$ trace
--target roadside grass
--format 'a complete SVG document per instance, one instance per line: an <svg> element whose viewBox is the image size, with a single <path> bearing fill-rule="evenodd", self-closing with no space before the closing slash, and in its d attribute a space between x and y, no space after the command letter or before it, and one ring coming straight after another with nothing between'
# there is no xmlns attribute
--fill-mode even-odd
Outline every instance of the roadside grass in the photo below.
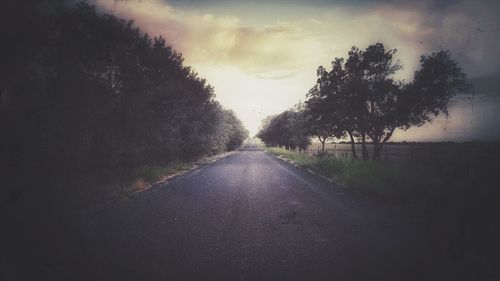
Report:
<svg viewBox="0 0 500 281"><path fill-rule="evenodd" d="M153 184L157 182L165 179L180 172L188 170L192 168L195 164L195 162L176 161L168 164L160 166L148 165L142 166L135 169L131 172L130 177L128 181L129 183L124 186L121 191L121 195L128 196L135 192L139 192L147 189Z"/></svg>
<svg viewBox="0 0 500 281"><path fill-rule="evenodd" d="M348 188L364 193L374 194L389 200L402 201L412 200L427 195L429 191L434 190L442 184L440 178L434 175L431 170L420 166L408 164L397 165L373 161L365 161L356 159L342 158L337 158L330 156L325 156L321 157L301 154L295 151L290 151L283 148L275 147L268 147L258 140L257 145L273 155L283 158L297 165L310 170L343 187Z"/></svg>
<svg viewBox="0 0 500 281"><path fill-rule="evenodd" d="M66 197L65 204L69 206L79 206L84 208L118 200L127 199L131 198L135 194L147 190L157 183L167 181L176 176L180 175L193 169L219 160L232 155L234 151L230 151L213 155L205 156L191 160L182 160L169 162L157 165L143 165L134 169L112 173L106 173L102 178L92 177L81 177L78 182L73 183L75 188L71 189L64 189L60 192L66 192L65 197Z"/></svg>
<svg viewBox="0 0 500 281"><path fill-rule="evenodd" d="M176 161L168 163L164 165L147 165L141 166L133 170L129 175L125 183L121 185L121 186L117 195L127 197L131 196L134 193L146 190L156 183L162 181L166 180L172 177L192 169L200 165L211 163L219 159L224 158L232 154L232 150L227 152L221 153L214 155L202 157L196 160L188 161Z"/></svg>
<svg viewBox="0 0 500 281"><path fill-rule="evenodd" d="M345 187L373 198L381 199L383 203L397 207L393 210L404 216L410 224L422 225L426 230L419 235L433 245L449 245L440 250L445 255L465 252L470 254L482 252L492 247L492 243L500 234L500 226L498 216L500 212L498 180L499 164L495 155L477 153L469 154L465 153L459 154L448 160L401 162L388 163L328 157L307 156L281 148L267 147L260 141L254 142L268 152L309 169ZM494 259L495 254L485 254L485 258Z"/></svg>

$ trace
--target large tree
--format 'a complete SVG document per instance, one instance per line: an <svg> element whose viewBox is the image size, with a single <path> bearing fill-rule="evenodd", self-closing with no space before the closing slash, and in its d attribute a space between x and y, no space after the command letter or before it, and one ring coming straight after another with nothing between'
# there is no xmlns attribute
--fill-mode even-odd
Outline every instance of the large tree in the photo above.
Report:
<svg viewBox="0 0 500 281"><path fill-rule="evenodd" d="M345 100L341 99L345 86L344 84L345 72L342 65L343 59L336 59L332 64L332 69L329 73L325 68L320 66L317 71L317 84L309 91L305 105L305 111L309 122L310 134L318 138L322 145L322 152L323 154L326 140L330 138L340 138L345 136L346 132L350 132L351 138L353 132L349 117L343 109ZM353 150L353 155L356 155L355 150Z"/></svg>
<svg viewBox="0 0 500 281"><path fill-rule="evenodd" d="M448 118L448 104L450 99L459 92L467 92L469 87L466 81L466 76L454 60L450 56L448 51L439 51L427 56L422 56L420 62L420 69L416 71L412 82L407 84L395 81L392 76L402 67L399 63L392 61L396 50L385 51L383 44L376 44L367 48L363 54L365 75L362 79L366 85L366 101L365 101L367 116L365 123L367 129L366 132L374 144L373 159L379 159L383 146L391 137L397 128L405 130L413 126L420 126L442 113Z"/></svg>
<svg viewBox="0 0 500 281"><path fill-rule="evenodd" d="M421 56L420 61L420 69L414 73L414 79L411 83L404 85L404 95L400 102L402 104L401 109L404 114L403 124L402 128L406 129L412 126L420 126L430 121L438 115L443 114L448 118L448 104L451 98L458 93L468 93L470 89L470 85L467 81L466 75L457 64L450 56L449 51L442 50L427 56Z"/></svg>
<svg viewBox="0 0 500 281"><path fill-rule="evenodd" d="M348 97L352 102L349 108L356 116L357 129L363 148L363 158L367 159L367 154L365 142L367 135L372 140L374 147L374 158L378 158L383 145L390 137L394 130L394 126L399 127L398 119L397 100L400 93L400 84L392 78L395 73L403 67L399 62L394 60L395 49L386 51L382 43L371 45L363 51L353 47L346 62L346 69L349 79L349 85L346 93Z"/></svg>
<svg viewBox="0 0 500 281"><path fill-rule="evenodd" d="M349 137L352 144L353 156L357 157L354 144L356 137L362 144L362 155L365 160L368 154L365 143L368 136L374 145L373 158L378 159L385 143L390 139L397 128L405 130L413 126L420 126L440 114L448 115L447 107L450 99L458 92L466 92L468 88L465 75L455 61L453 61L447 51L440 51L427 56L421 56L420 69L415 72L414 79L410 84L395 80L394 76L403 66L395 59L396 49L386 50L383 44L376 43L363 50L354 47L349 51L347 60L336 58L332 63L332 70L328 71L321 66L318 70L318 79L316 84L309 93L307 103L313 123L317 127L314 134L330 135L334 131L343 130Z"/></svg>
<svg viewBox="0 0 500 281"><path fill-rule="evenodd" d="M306 102L307 107L313 120L313 132L320 132L330 137L339 138L347 136L351 143L352 154L354 158L357 158L355 143L360 134L360 120L363 112L360 104L359 83L357 83L359 76L355 75L348 71L344 58L335 58L332 62L332 68L329 72L324 67L320 66L317 71L317 81L315 86L309 91ZM353 48L350 53L358 50Z"/></svg>

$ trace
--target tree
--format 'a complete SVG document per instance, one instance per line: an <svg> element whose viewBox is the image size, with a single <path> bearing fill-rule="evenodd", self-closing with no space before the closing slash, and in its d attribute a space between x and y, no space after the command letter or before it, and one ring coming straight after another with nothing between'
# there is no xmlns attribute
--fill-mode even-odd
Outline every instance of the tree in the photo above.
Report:
<svg viewBox="0 0 500 281"><path fill-rule="evenodd" d="M358 113L356 100L352 94L353 86L353 78L357 77L348 74L343 58L335 58L332 62L332 71L327 71L324 67L320 66L317 71L317 80L316 84L309 92L306 104L312 120L313 135L323 134L323 136L341 138L347 135L350 139L353 158L357 158L355 146L355 137L357 137L359 115Z"/></svg>
<svg viewBox="0 0 500 281"><path fill-rule="evenodd" d="M308 98L305 103L305 111L308 121L310 134L318 138L322 145L321 153L324 154L325 144L326 140L330 138L342 138L345 134L347 125L346 118L341 114L342 101L338 98L343 90L342 83L343 71L341 66L342 60L337 60L332 63L333 67L332 71L328 72L323 67L319 67L317 73L318 77L316 85L311 89L307 95Z"/></svg>
<svg viewBox="0 0 500 281"><path fill-rule="evenodd" d="M364 74L363 79L367 86L366 97L366 132L374 144L374 159L379 159L383 145L390 139L396 128L405 130L413 126L420 126L442 113L448 116L448 102L458 91L467 92L469 87L466 81L466 76L449 55L448 51L440 51L427 56L422 56L420 62L420 70L416 71L413 82L408 84L394 81L392 75L403 67L398 62L394 62L393 57L397 50L385 51L384 46L379 43L367 48L363 55Z"/></svg>
<svg viewBox="0 0 500 281"><path fill-rule="evenodd" d="M308 100L307 105L306 117L308 122L311 135L318 138L322 145L321 153L324 154L325 148L325 142L333 136L335 130L335 126L326 115L322 109L323 105L321 103L319 98L312 98Z"/></svg>
<svg viewBox="0 0 500 281"><path fill-rule="evenodd" d="M386 50L383 44L378 43L368 46L364 51L354 47L349 51L347 60L336 58L332 63L332 69L329 73L322 66L318 70L318 79L316 85L308 94L307 104L313 120L315 135L320 133L324 135L333 132L343 131L350 137L354 158L356 154L354 143L356 137L362 144L362 151L363 159L367 159L366 137L370 138L374 146L373 158L378 160L382 149L397 128L405 130L413 126L420 126L440 114L448 115L447 106L450 99L459 91L467 92L468 88L465 75L454 61L450 57L448 51L440 51L429 56L421 56L421 69L415 72L414 81L410 83L397 82L393 77L402 67L399 61L393 60L397 50Z"/></svg>
<svg viewBox="0 0 500 281"><path fill-rule="evenodd" d="M367 159L367 154L365 142L366 136L370 137L374 146L374 158L378 159L383 145L391 136L395 128L399 125L398 121L397 100L400 93L400 84L393 80L392 77L398 70L402 69L401 64L393 59L396 53L395 49L386 51L382 43L378 43L368 46L364 52L354 47L349 53L349 57L346 63L346 72L349 73L350 79L347 93L350 100L354 101L351 105L350 109L356 114L357 120L357 130L362 143L363 155L363 159Z"/></svg>
<svg viewBox="0 0 500 281"><path fill-rule="evenodd" d="M283 146L287 149L306 149L309 144L309 135L306 117L302 109L291 110L286 111L271 118L265 118L266 121L257 135L260 138L269 146Z"/></svg>
<svg viewBox="0 0 500 281"><path fill-rule="evenodd" d="M0 83L1 102L0 113L0 129L4 134L1 139L2 163L14 181L21 177L40 181L56 179L62 183L88 177L103 180L127 174L135 168L146 165L163 165L169 162L189 159L237 148L248 134L235 115L216 102L213 88L188 67L184 65L183 57L161 37L151 37L136 27L132 21L98 13L96 8L85 3L67 5L58 0L28 1L28 6L9 0L6 8L18 9L23 18L14 17L16 28L23 32L14 32L11 26L4 25L9 43L3 46Z"/></svg>
<svg viewBox="0 0 500 281"><path fill-rule="evenodd" d="M248 138L249 134L248 130L245 129L241 121L236 117L235 113L231 110L222 110L224 116L223 123L225 126L225 130L224 134L227 136L227 140L225 142L225 150L233 150L237 148L242 144L244 140Z"/></svg>
<svg viewBox="0 0 500 281"><path fill-rule="evenodd" d="M470 91L470 84L468 84L466 75L452 58L447 50L442 50L427 56L421 56L420 61L420 69L415 72L413 82L405 85L404 89L405 95L401 100L402 110L405 116L403 129L407 129L411 126L421 126L426 123L431 121L433 117L443 114L448 118L448 104L451 98L459 92L466 93Z"/></svg>
<svg viewBox="0 0 500 281"><path fill-rule="evenodd" d="M286 129L290 132L289 145L292 149L306 150L310 144L310 129L308 123L306 112L301 104L298 104L295 109L290 111L289 117L288 121L286 125Z"/></svg>

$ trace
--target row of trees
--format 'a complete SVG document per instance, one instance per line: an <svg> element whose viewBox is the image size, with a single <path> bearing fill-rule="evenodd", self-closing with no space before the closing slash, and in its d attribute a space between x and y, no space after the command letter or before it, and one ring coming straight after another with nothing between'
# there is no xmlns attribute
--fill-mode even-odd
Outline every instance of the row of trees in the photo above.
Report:
<svg viewBox="0 0 500 281"><path fill-rule="evenodd" d="M237 148L247 136L248 132L232 111L227 110L214 100L213 88L188 67L184 65L182 56L165 43L162 37L152 38L135 26L132 21L125 21L110 15L100 15L94 7L84 3L69 7L50 1L9 2L7 8L20 17L11 17L10 26L2 26L9 41L1 47L0 84L1 95L0 122L3 172L7 171L18 185L20 179L33 178L42 179L66 177L72 179L87 175L108 178L112 175L123 174L141 165L156 165L181 159L185 160Z"/></svg>
<svg viewBox="0 0 500 281"><path fill-rule="evenodd" d="M263 120L262 124L262 128L258 134L258 137L262 139L268 146L283 146L287 149L306 149L310 143L310 132L308 128L309 123L305 112L298 106L297 108L288 110L278 115L270 116Z"/></svg>
<svg viewBox="0 0 500 281"><path fill-rule="evenodd" d="M307 99L303 105L267 120L258 135L268 145L280 145L293 148L304 146L294 145L290 146L286 139L293 135L304 138L297 143L303 143L312 136L317 137L322 144L323 152L325 142L330 139L348 139L351 143L353 157L358 157L354 143L358 142L362 144L362 159L368 159L367 141L371 141L374 147L373 158L378 159L384 144L389 140L396 129L407 129L413 126L421 126L441 114L448 116L448 102L457 92L468 92L469 86L466 81L466 76L447 51L439 51L427 56L421 56L420 69L416 71L412 82L398 81L393 77L403 66L395 57L396 49L386 50L383 44L377 42L363 50L353 47L349 52L347 58L334 58L331 71L321 66L317 69L317 81L307 95ZM274 126L279 121L293 113L297 116L302 116L305 126L297 131L283 131L283 126Z"/></svg>

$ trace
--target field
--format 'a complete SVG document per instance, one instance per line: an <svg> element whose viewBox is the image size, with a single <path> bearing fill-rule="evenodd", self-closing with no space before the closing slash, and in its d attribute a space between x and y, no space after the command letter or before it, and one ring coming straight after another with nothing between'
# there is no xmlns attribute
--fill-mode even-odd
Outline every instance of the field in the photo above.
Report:
<svg viewBox="0 0 500 281"><path fill-rule="evenodd" d="M338 144L330 143L325 145L326 156L320 157L316 156L322 144L314 143L305 151L292 151L276 147L267 147L259 141L261 147L280 158L284 158L305 168L310 169L336 183L351 189L378 195L387 199L398 201L409 201L441 198L461 195L471 192L476 196L490 194L495 190L496 174L499 170L500 155L499 151L500 143L392 143L387 145L382 154L382 161L366 161L353 159L349 144ZM358 153L362 148L358 143L356 147ZM368 145L369 151L373 147Z"/></svg>
<svg viewBox="0 0 500 281"><path fill-rule="evenodd" d="M422 162L445 161L456 161L460 160L473 161L500 161L500 143L444 143L387 143L383 148L381 155L381 160L388 162L400 162L415 161ZM344 158L352 158L351 144L347 143L325 143L325 152L329 155ZM321 150L321 143L312 143L307 150L301 153L311 155L318 154ZM360 156L361 150L361 144L355 144L356 153ZM370 142L367 146L370 156L373 152L373 146Z"/></svg>

